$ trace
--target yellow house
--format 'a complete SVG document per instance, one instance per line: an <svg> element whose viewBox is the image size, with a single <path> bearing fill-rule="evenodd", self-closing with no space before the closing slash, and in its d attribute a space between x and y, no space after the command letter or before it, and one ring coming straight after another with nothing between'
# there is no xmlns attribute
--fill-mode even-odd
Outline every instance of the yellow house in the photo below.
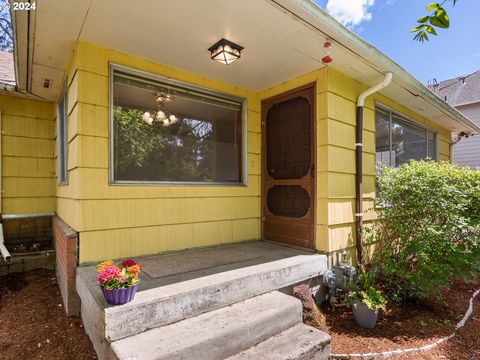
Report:
<svg viewBox="0 0 480 360"><path fill-rule="evenodd" d="M356 256L357 228L374 217L376 162L397 166L411 159L450 160L452 132L476 133L480 128L439 98L392 60L348 30L308 0L234 0L135 2L114 0L40 1L35 10L13 12L15 41L14 59L16 86L2 84L0 99L1 125L1 212L5 220L53 216L57 269L64 300L74 288L75 267L110 259L136 257L207 246L266 239L328 255L346 249L353 260ZM401 141L392 143L393 131ZM213 47L221 38L229 41Z"/></svg>

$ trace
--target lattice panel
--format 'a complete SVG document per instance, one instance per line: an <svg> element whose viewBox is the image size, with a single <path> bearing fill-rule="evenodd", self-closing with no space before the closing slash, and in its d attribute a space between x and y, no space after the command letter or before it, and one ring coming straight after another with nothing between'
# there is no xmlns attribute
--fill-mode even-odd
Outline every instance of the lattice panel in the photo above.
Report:
<svg viewBox="0 0 480 360"><path fill-rule="evenodd" d="M311 114L311 107L307 100L302 96L272 105L267 114L266 123L267 169L270 176L274 179L299 179L305 176L309 171L311 164L311 128L310 124Z"/></svg>

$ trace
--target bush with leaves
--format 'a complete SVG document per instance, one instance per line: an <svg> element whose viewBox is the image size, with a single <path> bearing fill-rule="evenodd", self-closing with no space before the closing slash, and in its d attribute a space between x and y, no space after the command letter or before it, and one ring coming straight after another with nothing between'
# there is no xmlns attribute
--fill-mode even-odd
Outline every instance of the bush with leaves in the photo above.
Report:
<svg viewBox="0 0 480 360"><path fill-rule="evenodd" d="M377 250L372 257L372 264L377 270L384 289L391 299L401 301L411 297L426 298L439 295L442 288L447 288L454 276L461 276L467 279L478 275L480 254L480 171L456 166L445 162L421 161L412 161L397 168L383 167L378 182L377 203L383 205L377 209L379 220L364 234L367 241L377 241Z"/></svg>

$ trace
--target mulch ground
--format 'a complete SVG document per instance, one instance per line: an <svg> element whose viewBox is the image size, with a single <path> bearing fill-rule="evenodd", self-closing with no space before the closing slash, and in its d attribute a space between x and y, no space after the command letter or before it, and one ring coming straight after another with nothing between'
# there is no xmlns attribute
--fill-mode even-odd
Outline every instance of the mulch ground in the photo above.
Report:
<svg viewBox="0 0 480 360"><path fill-rule="evenodd" d="M81 321L76 318L68 318L62 305L62 301L54 272L46 270L38 270L26 273L16 273L0 277L0 359L5 360L21 359L78 360L96 359L96 355L92 345L83 328Z"/></svg>
<svg viewBox="0 0 480 360"><path fill-rule="evenodd" d="M399 349L414 348L424 346L451 334L455 331L455 326L463 317L468 307L471 296L480 286L480 275L476 283L466 284L460 280L456 280L450 291L444 293L443 304L434 306L418 303L390 308L381 315L376 327L370 330L359 328L353 319L352 313L349 307L343 306L336 307L335 312L326 312L328 331L332 337L332 352L337 354L381 352ZM435 349L427 352L394 358L404 360L408 359L417 360L449 359L462 360L480 360L480 295L474 302L474 312L467 322L464 328L459 329L455 337L445 342Z"/></svg>
<svg viewBox="0 0 480 360"><path fill-rule="evenodd" d="M79 319L66 317L54 272L46 270L40 270L23 274L19 273L0 277L0 359L5 360L21 359L78 360L96 359L96 355ZM361 329L355 323L350 309L344 306L337 307L335 312L327 313L327 323L332 340L332 353L365 353L423 346L452 333L455 325L463 316L468 306L468 302L474 291L480 287L480 278L474 284L466 284L461 281L456 281L452 289L444 297L445 306L428 307L421 304L412 304L388 309L381 317L376 327L371 330ZM474 303L474 312L463 328L457 331L457 336L441 345L436 349L425 353L395 358L403 360L431 360L435 359L480 360L480 296Z"/></svg>

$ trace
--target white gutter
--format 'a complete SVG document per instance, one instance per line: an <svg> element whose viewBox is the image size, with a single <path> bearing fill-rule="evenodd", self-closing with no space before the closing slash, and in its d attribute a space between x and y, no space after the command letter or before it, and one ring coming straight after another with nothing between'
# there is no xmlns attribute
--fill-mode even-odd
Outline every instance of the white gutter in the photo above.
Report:
<svg viewBox="0 0 480 360"><path fill-rule="evenodd" d="M8 83L5 83L0 81L0 89L1 91L12 92L16 92L17 90L17 89L16 85Z"/></svg>
<svg viewBox="0 0 480 360"><path fill-rule="evenodd" d="M21 214L8 214L2 215L2 219L24 219L42 217L46 217L53 216L56 214L52 212L47 212L49 213L41 213Z"/></svg>
<svg viewBox="0 0 480 360"><path fill-rule="evenodd" d="M364 105L365 99L369 96L375 93L388 86L391 82L393 77L393 73L391 72L387 72L383 81L366 90L359 95L357 102L357 106L363 107Z"/></svg>

